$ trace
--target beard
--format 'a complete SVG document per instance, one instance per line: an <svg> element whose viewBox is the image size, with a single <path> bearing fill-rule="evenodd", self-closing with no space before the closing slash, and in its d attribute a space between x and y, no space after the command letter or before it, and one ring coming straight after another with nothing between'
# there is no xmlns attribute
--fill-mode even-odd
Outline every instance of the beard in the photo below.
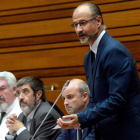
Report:
<svg viewBox="0 0 140 140"><path fill-rule="evenodd" d="M34 100L33 104L29 104L25 101L23 99L19 102L21 103L25 103L27 105L24 107L20 105L22 111L25 116L26 116L32 112L35 108L37 104L36 101L35 97Z"/></svg>
<svg viewBox="0 0 140 140"><path fill-rule="evenodd" d="M8 108L8 104L5 100L3 97L0 97L1 100L5 101L4 103L0 103L0 113L4 111Z"/></svg>
<svg viewBox="0 0 140 140"><path fill-rule="evenodd" d="M81 43L87 43L91 41L94 36L98 33L98 27L96 25L96 29L94 33L91 33L93 34L89 36L87 33L82 32L78 34L78 37ZM81 38L81 36L86 36L83 38Z"/></svg>

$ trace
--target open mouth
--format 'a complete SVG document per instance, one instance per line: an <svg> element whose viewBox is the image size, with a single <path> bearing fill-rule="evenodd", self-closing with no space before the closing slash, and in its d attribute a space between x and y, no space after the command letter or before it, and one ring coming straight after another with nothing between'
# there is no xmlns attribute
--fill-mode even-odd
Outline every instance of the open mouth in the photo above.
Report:
<svg viewBox="0 0 140 140"><path fill-rule="evenodd" d="M79 34L79 38L85 38L87 36L84 34Z"/></svg>

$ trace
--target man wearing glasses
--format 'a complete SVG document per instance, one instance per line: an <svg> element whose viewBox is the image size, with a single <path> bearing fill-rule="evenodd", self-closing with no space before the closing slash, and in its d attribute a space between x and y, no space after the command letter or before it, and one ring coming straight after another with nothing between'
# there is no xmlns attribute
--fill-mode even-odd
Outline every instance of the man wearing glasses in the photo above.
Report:
<svg viewBox="0 0 140 140"><path fill-rule="evenodd" d="M63 119L70 119L70 122L64 122L61 118L57 120L58 125L64 129L77 128L84 128L89 127L94 124L96 127L95 136L100 140L140 140L140 83L135 61L132 55L126 47L122 44L113 38L105 31L105 27L102 16L101 12L98 6L93 3L83 3L76 8L73 14L73 22L72 26L75 30L78 36L81 43L89 43L90 51L85 55L84 62L84 66L87 80L90 91L90 100L88 105L86 109L81 113L64 116Z"/></svg>

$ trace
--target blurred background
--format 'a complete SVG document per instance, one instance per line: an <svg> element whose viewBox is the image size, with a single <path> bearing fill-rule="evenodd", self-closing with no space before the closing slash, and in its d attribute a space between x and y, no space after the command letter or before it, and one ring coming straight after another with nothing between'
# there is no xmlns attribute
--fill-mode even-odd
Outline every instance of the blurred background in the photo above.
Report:
<svg viewBox="0 0 140 140"><path fill-rule="evenodd" d="M0 0L0 71L9 71L13 73L19 79L25 76L35 76L40 77L43 81L45 85L46 89L46 95L47 99L54 102L60 92L63 85L67 80L75 78L79 78L86 81L84 69L83 64L84 57L89 48L88 44L81 44L74 30L70 25L72 22L72 14L74 9L80 4L88 1L84 0L21 0L23 1L15 0ZM140 0L92 0L88 2L93 2L99 6L103 14L104 23L107 27L107 32L117 40L121 42L130 50L134 57L137 62L137 68L140 77ZM57 103L57 104L62 111L66 114L61 96Z"/></svg>

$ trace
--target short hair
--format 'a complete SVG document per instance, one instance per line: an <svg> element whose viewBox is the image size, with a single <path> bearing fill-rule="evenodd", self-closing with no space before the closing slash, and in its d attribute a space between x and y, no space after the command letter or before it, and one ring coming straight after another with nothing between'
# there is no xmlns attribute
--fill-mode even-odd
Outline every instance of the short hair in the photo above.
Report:
<svg viewBox="0 0 140 140"><path fill-rule="evenodd" d="M81 96L82 96L84 92L87 92L89 97L90 91L88 86L85 82L81 82L79 83L78 84L78 89Z"/></svg>
<svg viewBox="0 0 140 140"><path fill-rule="evenodd" d="M14 89L12 88L16 86L16 81L17 83L16 76L15 78L14 74L11 74L13 73L6 71L2 71L4 72L0 72L0 79L2 79L6 80L8 85L11 91L12 90Z"/></svg>
<svg viewBox="0 0 140 140"><path fill-rule="evenodd" d="M46 101L45 90L44 84L42 80L40 78L36 77L35 77L27 76L29 77L24 77L22 78L18 81L16 86L18 87L24 84L29 84L34 93L34 96L36 96L36 93L41 90L42 92L42 96L41 97L42 101Z"/></svg>
<svg viewBox="0 0 140 140"><path fill-rule="evenodd" d="M102 24L101 22L102 26L102 29L106 29L106 26L104 24L102 14L100 8L95 4L91 2L85 2L87 3L83 3L78 6L75 10L75 11L80 7L86 5L88 6L91 12L91 16L96 17L99 15L100 15L102 19Z"/></svg>

